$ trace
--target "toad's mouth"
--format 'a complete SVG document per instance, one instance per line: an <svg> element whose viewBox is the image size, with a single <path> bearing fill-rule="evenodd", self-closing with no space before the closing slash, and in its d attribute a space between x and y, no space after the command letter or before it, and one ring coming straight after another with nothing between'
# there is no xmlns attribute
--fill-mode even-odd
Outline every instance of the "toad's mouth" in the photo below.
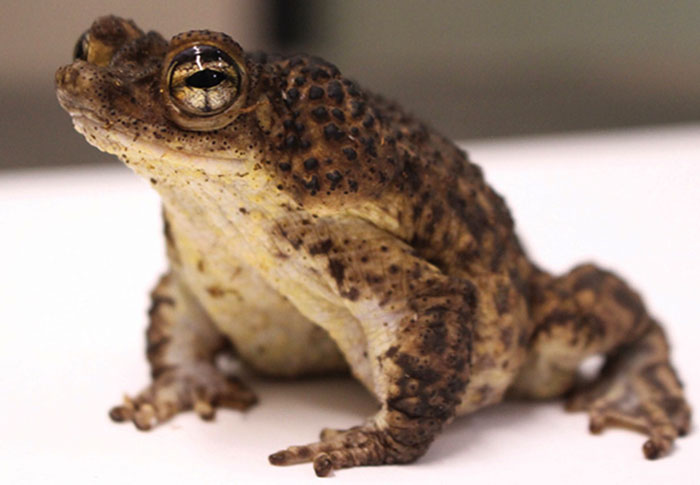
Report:
<svg viewBox="0 0 700 485"><path fill-rule="evenodd" d="M117 123L102 119L95 111L83 106L76 104L70 96L66 95L59 88L58 93L59 103L70 115L76 131L84 136L87 142L101 151L115 155L128 165L141 161L160 162L179 165L197 166L223 164L230 169L232 164L245 162L244 158L234 157L229 154L223 155L209 154L205 156L189 150L184 146L172 146L154 139L137 131L128 129L129 124Z"/></svg>
<svg viewBox="0 0 700 485"><path fill-rule="evenodd" d="M115 123L106 119L96 110L64 86L59 78L60 69L57 75L57 88L56 93L60 105L71 117L75 130L84 136L87 142L102 151L119 156L123 160L128 153L139 151L140 145L144 145L143 137L139 132L129 129L130 123ZM164 150L168 147L155 143L149 143L148 150L159 159L159 152ZM187 155L185 150L182 155Z"/></svg>
<svg viewBox="0 0 700 485"><path fill-rule="evenodd" d="M152 141L136 133L124 131L118 125L98 120L89 110L79 109L69 110L76 131L83 135L87 142L101 151L115 155L139 175L146 178L151 178L156 174L161 174L164 168L168 167L167 171L179 172L184 175L195 172L199 175L207 174L214 178L232 175L241 175L237 172L248 172L242 168L247 160L234 157L213 156L209 154L205 156ZM237 165L241 165L241 170L231 170Z"/></svg>
<svg viewBox="0 0 700 485"><path fill-rule="evenodd" d="M75 130L84 136L87 142L101 151L116 155L123 159L123 155L133 150L140 137L138 133L131 133L119 125L103 118L94 110L80 102L80 98L72 95L69 91L64 89L59 85L56 93L60 105L71 117Z"/></svg>
<svg viewBox="0 0 700 485"><path fill-rule="evenodd" d="M87 142L100 150L117 156L124 161L128 163L128 154L135 153L149 154L147 158L154 159L164 158L168 147L141 140L139 133L130 133L120 130L118 126L106 121L98 120L93 113L87 110L69 111L75 130L84 136ZM187 157L186 153L180 154Z"/></svg>

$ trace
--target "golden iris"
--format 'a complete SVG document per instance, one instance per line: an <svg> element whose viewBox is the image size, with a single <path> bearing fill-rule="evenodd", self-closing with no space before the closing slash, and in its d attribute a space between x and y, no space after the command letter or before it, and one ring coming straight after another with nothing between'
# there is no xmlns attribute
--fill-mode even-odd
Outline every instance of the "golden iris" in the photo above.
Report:
<svg viewBox="0 0 700 485"><path fill-rule="evenodd" d="M182 51L173 58L169 75L169 91L172 98L180 108L188 113L200 116L210 116L220 113L233 104L239 94L241 78L240 72L236 62L223 51L213 46L205 45L196 45Z"/></svg>

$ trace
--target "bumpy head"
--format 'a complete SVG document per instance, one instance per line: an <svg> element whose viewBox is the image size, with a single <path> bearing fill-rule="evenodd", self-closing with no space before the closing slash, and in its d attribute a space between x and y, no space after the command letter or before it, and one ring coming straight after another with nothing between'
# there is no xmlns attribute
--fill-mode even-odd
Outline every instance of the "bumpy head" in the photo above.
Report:
<svg viewBox="0 0 700 485"><path fill-rule="evenodd" d="M182 167L198 167L218 160L220 169L242 174L289 193L302 204L333 198L343 203L376 194L401 172L404 159L417 150L413 142L425 139L425 130L392 105L370 95L342 75L334 65L310 56L280 57L246 53L227 35L208 31L191 31L167 41L155 32L144 33L132 22L111 16L98 19L76 44L73 63L60 68L55 74L59 103L72 115L76 129L99 149L115 154L143 175L157 181L184 179ZM179 171L157 172L167 166L177 165Z"/></svg>
<svg viewBox="0 0 700 485"><path fill-rule="evenodd" d="M74 63L57 69L56 78L58 100L73 118L76 128L100 149L126 157L137 141L142 151L150 145L154 152L167 147L183 154L204 155L209 153L230 159L243 156L243 143L247 147L265 131L265 115L256 116L256 123L235 122L241 115L262 109L260 96L250 88L259 85L259 66L249 61L238 44L226 35L207 31L192 31L176 36L169 43L155 32L144 33L131 21L111 16L98 19L79 39L74 51Z"/></svg>

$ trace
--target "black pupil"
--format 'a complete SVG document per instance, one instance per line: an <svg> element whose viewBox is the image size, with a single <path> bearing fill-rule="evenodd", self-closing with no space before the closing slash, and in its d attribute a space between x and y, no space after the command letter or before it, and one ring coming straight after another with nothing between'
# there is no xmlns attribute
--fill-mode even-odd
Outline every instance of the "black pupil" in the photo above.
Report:
<svg viewBox="0 0 700 485"><path fill-rule="evenodd" d="M186 78L186 84L191 87L198 88L208 88L216 86L225 80L227 76L225 73L207 68L196 73Z"/></svg>

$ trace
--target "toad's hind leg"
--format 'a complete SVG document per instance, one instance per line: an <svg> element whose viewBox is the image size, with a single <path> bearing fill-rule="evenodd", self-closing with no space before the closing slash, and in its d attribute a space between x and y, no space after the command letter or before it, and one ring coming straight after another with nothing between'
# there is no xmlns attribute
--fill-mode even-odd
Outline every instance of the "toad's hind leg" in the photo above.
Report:
<svg viewBox="0 0 700 485"><path fill-rule="evenodd" d="M652 459L668 454L675 437L686 434L690 425L690 409L684 398L682 387L669 360L669 346L661 328L648 314L639 296L615 275L590 265L584 265L559 278L541 277L543 282L536 287L531 309L537 327L532 339L531 357L513 386L513 394L526 397L543 398L554 397L571 390L568 408L572 410L588 410L591 431L600 432L606 425L617 425L639 430L650 436L643 448L646 457ZM585 357L604 353L606 362L599 376L587 386L574 387L577 368Z"/></svg>
<svg viewBox="0 0 700 485"><path fill-rule="evenodd" d="M151 294L152 304L149 312L150 322L147 332L147 354L151 367L153 382L134 398L126 397L124 404L111 408L110 417L115 421L132 421L138 429L148 430L156 423L166 421L178 412L193 409L204 419L213 419L216 406L244 409L256 402L256 396L243 384L237 380L226 376L217 368L214 360L218 352L225 347L226 341L210 321L208 316L187 289L179 280L178 273L174 271L163 276Z"/></svg>
<svg viewBox="0 0 700 485"><path fill-rule="evenodd" d="M279 466L311 461L318 476L326 476L336 469L372 465L408 463L422 456L444 425L452 419L470 378L473 331L476 322L480 288L471 280L444 274L440 269L421 259L402 241L361 220L346 219L330 221L316 233L317 240L306 240L311 255L326 279L328 300L337 303L338 314L352 317L339 322L335 319L318 319L331 335L343 335L347 325L357 325L363 341L337 338L356 371L366 362L369 371L365 381L381 403L380 411L362 424L345 431L324 430L320 441L300 446L292 446L271 455L269 461ZM296 230L289 226L287 236L293 240ZM329 248L324 251L316 251L319 246Z"/></svg>

